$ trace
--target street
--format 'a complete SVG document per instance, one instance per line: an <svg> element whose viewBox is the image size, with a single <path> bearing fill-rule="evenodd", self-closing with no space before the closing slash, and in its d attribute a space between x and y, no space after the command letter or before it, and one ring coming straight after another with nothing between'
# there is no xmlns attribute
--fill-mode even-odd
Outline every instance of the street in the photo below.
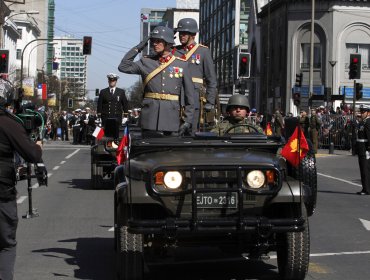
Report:
<svg viewBox="0 0 370 280"><path fill-rule="evenodd" d="M18 204L19 228L17 233L18 245L15 271L17 280L75 279L114 279L115 262L113 240L113 190L108 188L97 190L90 190L90 146L73 146L66 142L57 141L45 144L43 157L49 173L49 187L35 187L32 192L33 207L38 209L39 217L23 219L28 210L27 185L24 181L18 183L17 188L19 193ZM311 256L309 273L306 279L334 280L370 280L370 271L368 267L370 260L370 197L355 195L361 189L357 157L351 156L349 151L336 151L330 156L327 150L320 150L317 156L318 182L318 205L315 213L310 219L311 243ZM275 254L270 254L270 260L257 262L243 259L224 260L216 249L211 248L183 249L179 254L179 263L175 265L149 265L150 279L225 279L278 279L277 267ZM33 186L37 180L32 180Z"/></svg>

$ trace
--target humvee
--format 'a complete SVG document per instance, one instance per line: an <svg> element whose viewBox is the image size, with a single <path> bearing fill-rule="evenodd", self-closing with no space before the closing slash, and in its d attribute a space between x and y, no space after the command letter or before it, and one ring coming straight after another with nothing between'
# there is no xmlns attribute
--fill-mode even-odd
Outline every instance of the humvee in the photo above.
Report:
<svg viewBox="0 0 370 280"><path fill-rule="evenodd" d="M162 258L178 248L187 246L217 246L221 249L238 256L246 256L251 259L263 259L271 252L277 252L277 266L282 279L304 279L308 271L310 250L309 217L313 214L316 206L317 183L316 160L312 148L297 168L293 167L279 154L279 150L284 144L284 140L255 132L246 134L226 134L221 137L211 133L198 133L192 137L156 137L144 138L139 133L131 135L131 144L129 158L124 164L117 167L114 172L114 202L115 248L117 260L117 279L144 279L149 257Z"/></svg>

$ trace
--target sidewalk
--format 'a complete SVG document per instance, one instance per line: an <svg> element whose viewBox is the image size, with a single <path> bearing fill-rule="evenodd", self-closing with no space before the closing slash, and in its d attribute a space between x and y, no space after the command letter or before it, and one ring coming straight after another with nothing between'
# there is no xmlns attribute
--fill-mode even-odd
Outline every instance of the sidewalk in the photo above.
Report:
<svg viewBox="0 0 370 280"><path fill-rule="evenodd" d="M329 155L339 155L352 156L352 151L350 150L344 150L334 149L333 154L329 154L329 149L318 149L318 151L316 155L318 156Z"/></svg>

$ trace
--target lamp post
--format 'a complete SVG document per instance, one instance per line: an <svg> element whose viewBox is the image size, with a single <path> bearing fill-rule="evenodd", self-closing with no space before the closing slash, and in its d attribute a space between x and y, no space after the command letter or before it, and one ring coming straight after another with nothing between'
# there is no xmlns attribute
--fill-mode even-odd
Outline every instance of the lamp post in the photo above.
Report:
<svg viewBox="0 0 370 280"><path fill-rule="evenodd" d="M334 93L334 68L336 64L337 61L332 60L330 61L329 62L330 66L331 64L332 70L332 88L331 95L335 94Z"/></svg>
<svg viewBox="0 0 370 280"><path fill-rule="evenodd" d="M310 44L310 62L309 81L309 98L311 99L313 92L313 76L314 48L314 35L315 15L315 0L311 0L311 25ZM309 108L310 110L310 106L309 104Z"/></svg>

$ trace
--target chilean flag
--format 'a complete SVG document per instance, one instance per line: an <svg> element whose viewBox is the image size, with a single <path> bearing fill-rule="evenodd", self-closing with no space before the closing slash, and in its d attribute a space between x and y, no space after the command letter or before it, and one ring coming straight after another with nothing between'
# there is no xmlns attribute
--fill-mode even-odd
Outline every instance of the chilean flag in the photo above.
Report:
<svg viewBox="0 0 370 280"><path fill-rule="evenodd" d="M94 131L92 135L97 139L99 140L103 138L102 137L104 136L104 129L101 127L97 126Z"/></svg>
<svg viewBox="0 0 370 280"><path fill-rule="evenodd" d="M128 126L127 125L124 131L124 135L120 142L119 146L116 152L116 157L118 165L123 164L129 157L130 142L130 138Z"/></svg>

